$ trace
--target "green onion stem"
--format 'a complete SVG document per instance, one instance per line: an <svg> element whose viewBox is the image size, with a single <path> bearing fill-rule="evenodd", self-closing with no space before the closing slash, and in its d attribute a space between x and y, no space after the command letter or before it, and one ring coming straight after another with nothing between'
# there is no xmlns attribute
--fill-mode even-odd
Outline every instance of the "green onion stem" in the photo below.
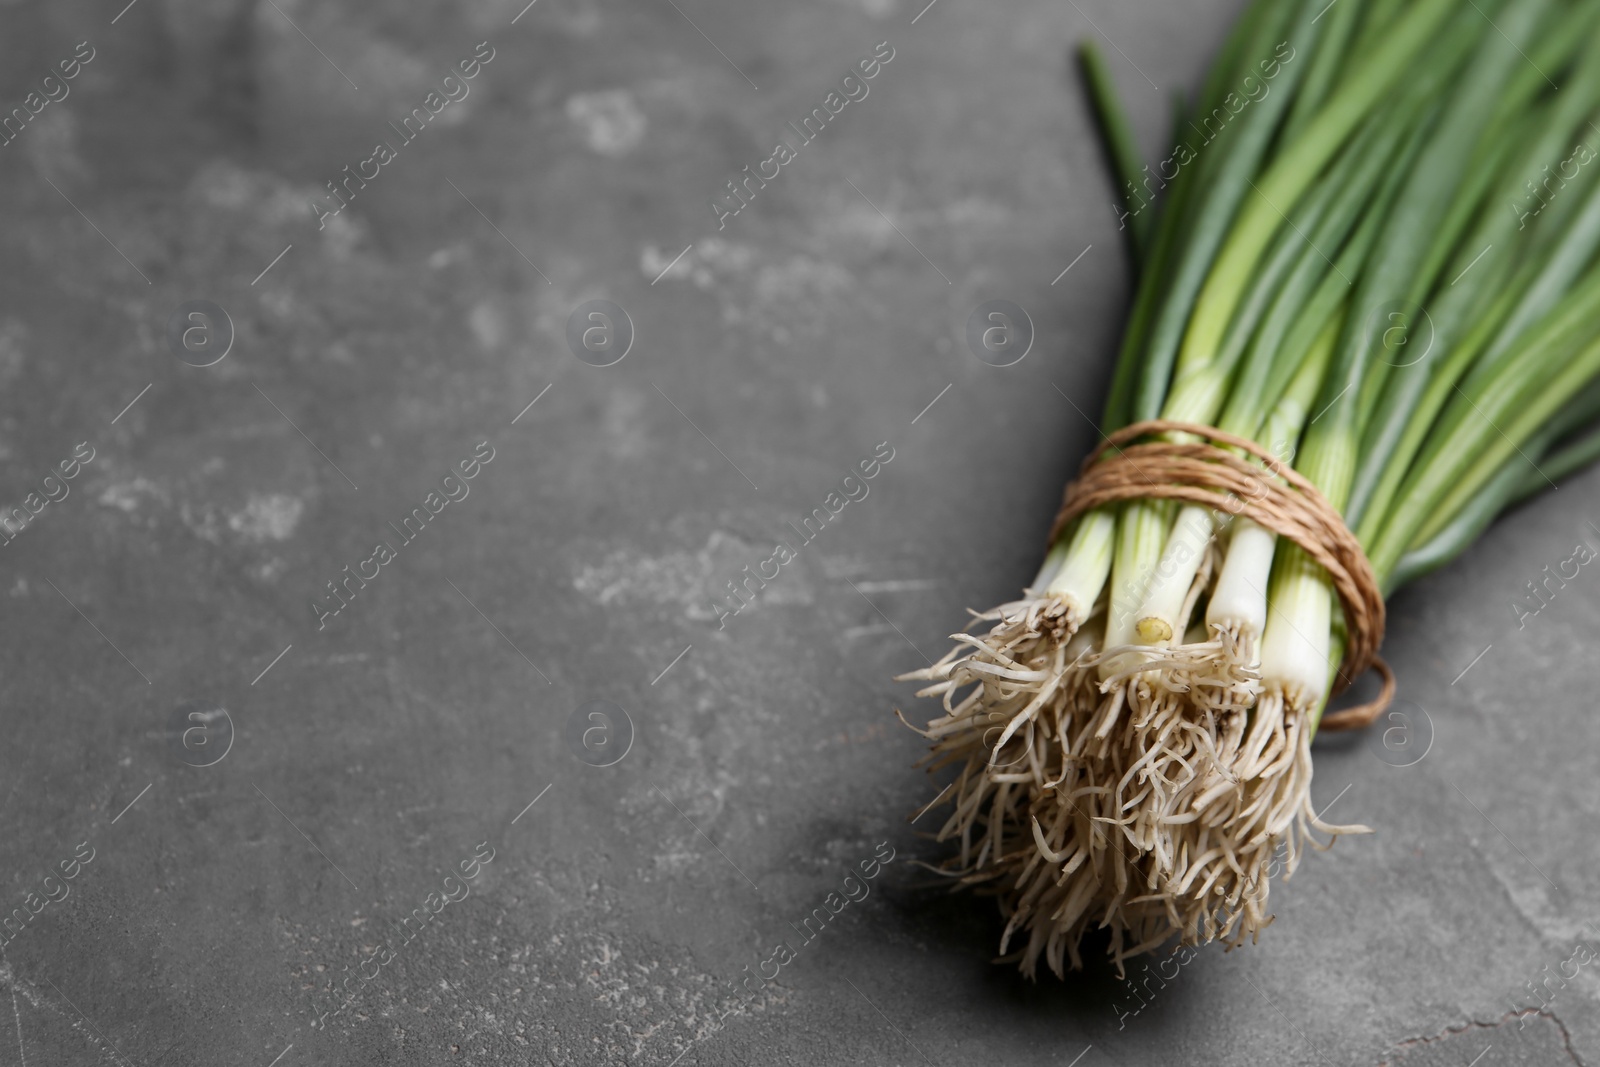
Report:
<svg viewBox="0 0 1600 1067"><path fill-rule="evenodd" d="M1133 397L1145 375L1144 354L1164 302L1168 299L1173 277L1192 226L1194 206L1200 196L1200 168L1194 164L1194 152L1174 137L1174 157L1180 167L1156 219L1152 252L1139 275L1134 300L1113 373L1101 423L1102 432L1109 433L1135 420ZM1258 23L1268 14L1274 0L1254 0L1232 29L1216 62L1211 66L1194 111L1209 112L1226 93L1226 85Z"/></svg>
<svg viewBox="0 0 1600 1067"><path fill-rule="evenodd" d="M1600 416L1600 381L1592 382L1542 430L1519 451L1450 522L1424 544L1404 554L1388 579L1386 594L1450 562L1473 543L1494 520L1529 497L1549 489L1551 485L1600 459L1600 426L1593 425ZM1562 442L1558 440L1587 423L1587 429L1573 440Z"/></svg>
<svg viewBox="0 0 1600 1067"><path fill-rule="evenodd" d="M1300 138L1286 146L1259 181L1246 179L1252 191L1205 281L1182 341L1185 364L1207 360L1218 349L1253 267L1283 221L1283 211L1290 210L1364 118L1406 73L1418 54L1431 39L1453 6L1448 0L1417 0L1376 48L1359 61L1348 72ZM1151 376L1164 375L1167 369L1159 353L1152 353Z"/></svg>
<svg viewBox="0 0 1600 1067"><path fill-rule="evenodd" d="M1282 143L1291 143L1297 139L1331 92L1342 70L1349 60L1354 28L1366 5L1365 0L1341 0L1328 8L1324 8L1319 17L1327 22L1313 55L1306 75L1286 117L1280 137Z"/></svg>
<svg viewBox="0 0 1600 1067"><path fill-rule="evenodd" d="M1571 382L1572 367L1583 366L1584 345L1600 328L1600 271L1591 272L1515 346L1515 359L1508 360L1487 380L1453 388L1455 395L1438 420L1396 497L1405 504L1395 508L1367 550L1381 581L1408 549L1431 538L1460 509L1462 492L1469 494L1488 480L1505 459L1484 460L1507 445L1513 450L1538 427L1530 425L1519 439L1513 431L1529 410L1553 414L1563 398L1576 393L1586 379L1564 386L1565 393L1555 394L1556 382Z"/></svg>
<svg viewBox="0 0 1600 1067"><path fill-rule="evenodd" d="M1235 216L1254 183L1252 178L1270 146L1270 138L1304 68L1302 63L1282 64L1272 92L1234 114L1222 104L1198 112L1189 126L1204 138L1206 123L1218 125L1221 130L1198 148L1202 192L1190 209L1192 229L1167 284L1163 300L1142 355L1143 371L1136 381L1128 414L1131 422L1160 415L1189 316L1205 313L1205 303L1195 304L1216 258ZM1290 4L1270 9L1260 20L1242 52L1246 68L1273 55L1275 44L1285 39L1286 26L1297 5ZM1309 21L1309 5L1301 5L1299 25ZM1311 44L1315 33L1295 34L1295 39ZM1239 273L1248 276L1243 263ZM1439 0L1421 0L1425 5Z"/></svg>
<svg viewBox="0 0 1600 1067"><path fill-rule="evenodd" d="M1129 248L1136 273L1148 253L1149 237L1156 213L1151 202L1153 190L1147 199L1139 194L1145 168L1136 145L1132 129L1123 110L1103 54L1091 39L1085 39L1077 49L1078 63L1107 156L1111 161L1119 199L1122 204Z"/></svg>

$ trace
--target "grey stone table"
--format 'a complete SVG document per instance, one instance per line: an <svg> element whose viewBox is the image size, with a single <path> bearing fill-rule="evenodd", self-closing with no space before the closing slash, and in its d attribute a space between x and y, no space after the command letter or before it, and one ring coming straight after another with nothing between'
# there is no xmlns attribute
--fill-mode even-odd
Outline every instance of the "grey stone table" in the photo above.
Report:
<svg viewBox="0 0 1600 1067"><path fill-rule="evenodd" d="M1066 49L1099 33L1150 152L1158 146L1171 91L1194 85L1234 4L725 0L440 0L379 5L298 0L15 0L0 6L0 110L17 109L0 150L5 298L0 308L0 502L28 519L0 554L5 699L0 1064L1060 1064L1539 1064L1600 1061L1596 968L1584 968L1596 913L1594 656L1600 594L1586 570L1535 617L1516 610L1530 580L1599 538L1593 474L1576 478L1497 525L1467 558L1396 599L1390 650L1409 705L1398 744L1351 736L1318 744L1316 797L1379 832L1314 856L1277 900L1278 921L1260 944L1118 979L1107 968L1035 985L989 963L999 926L987 903L944 895L913 861L941 855L905 818L930 793L914 738L889 713L911 693L890 678L936 654L963 611L1008 597L1030 577L1061 482L1087 447L1129 287L1108 185ZM1037 334L1025 360L1001 369L967 351L967 316L991 298L1026 308ZM734 614L746 568L779 572ZM819 933L802 922L837 893L851 898Z"/></svg>

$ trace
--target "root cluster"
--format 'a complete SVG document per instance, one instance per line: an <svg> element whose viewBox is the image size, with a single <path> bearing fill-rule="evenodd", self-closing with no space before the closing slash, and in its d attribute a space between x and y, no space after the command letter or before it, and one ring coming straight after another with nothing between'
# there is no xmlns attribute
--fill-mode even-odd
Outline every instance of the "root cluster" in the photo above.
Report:
<svg viewBox="0 0 1600 1067"><path fill-rule="evenodd" d="M918 694L941 699L944 713L921 731L931 740L930 769L960 768L935 803L951 805L937 838L958 845L944 867L957 884L995 894L1007 920L999 955L1033 977L1042 958L1054 972L1081 967L1080 942L1090 929L1107 928L1115 963L1178 939L1185 944L1252 941L1273 918L1267 907L1271 880L1291 875L1305 846L1326 848L1334 835L1366 830L1321 822L1310 805L1311 759L1309 710L1288 705L1280 693L1262 690L1247 642L1224 630L1173 647L1101 647L1104 607L1082 620L1060 601L1034 597L983 614L942 661L904 677L929 683Z"/></svg>

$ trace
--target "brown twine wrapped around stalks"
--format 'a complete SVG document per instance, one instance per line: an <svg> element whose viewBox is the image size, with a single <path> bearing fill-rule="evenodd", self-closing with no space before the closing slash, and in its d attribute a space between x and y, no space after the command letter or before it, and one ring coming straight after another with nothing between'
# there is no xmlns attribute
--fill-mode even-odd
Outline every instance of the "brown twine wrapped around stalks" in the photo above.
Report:
<svg viewBox="0 0 1600 1067"><path fill-rule="evenodd" d="M1157 418L1133 424L1106 437L1082 464L1078 478L1069 484L1049 535L1050 544L1080 515L1099 506L1132 499L1162 498L1214 506L1236 516L1242 515L1298 545L1329 574L1343 607L1347 633L1344 657L1337 674L1336 696L1371 668L1379 672L1383 689L1373 701L1323 717L1319 729L1333 731L1363 728L1377 719L1392 701L1395 689L1393 674L1378 653L1385 632L1386 608L1378 583L1362 547L1339 513L1308 480L1254 441L1207 426ZM1162 440L1129 444L1147 435L1183 433L1205 439L1193 442ZM1258 459L1264 469L1228 449L1236 449Z"/></svg>
<svg viewBox="0 0 1600 1067"><path fill-rule="evenodd" d="M935 837L961 843L940 871L964 886L996 895L1008 920L999 957L1033 976L1042 957L1055 972L1082 965L1077 944L1092 927L1108 929L1115 963L1178 938L1187 945L1220 938L1235 946L1271 923L1266 907L1270 878L1293 873L1303 844L1327 848L1311 835L1368 832L1324 823L1310 806L1310 745L1317 713L1262 688L1254 665L1238 662L1226 640L1161 647L1101 649L1107 596L1083 617L1049 596L1034 594L974 618L993 623L988 633L952 635L957 646L935 665L901 677L933 683L918 693L942 699L945 714L920 732L933 742L929 771L960 764L958 778L927 807L949 800L954 809ZM1328 573L1342 606L1348 636L1333 690L1342 691L1369 668L1379 672L1383 690L1372 702L1322 717L1322 730L1360 729L1381 715L1394 695L1394 677L1379 655L1386 609L1370 562L1338 512L1308 480L1254 442L1204 425L1153 419L1123 428L1101 441L1065 492L1049 543L1089 510L1134 499L1172 499L1243 516L1298 545ZM1218 569L1214 539L1202 561L1181 616L1186 619Z"/></svg>

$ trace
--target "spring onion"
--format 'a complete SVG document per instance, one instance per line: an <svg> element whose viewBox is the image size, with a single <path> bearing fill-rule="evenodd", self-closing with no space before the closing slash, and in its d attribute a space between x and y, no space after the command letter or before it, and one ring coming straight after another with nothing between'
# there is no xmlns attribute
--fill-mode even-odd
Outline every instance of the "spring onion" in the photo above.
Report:
<svg viewBox="0 0 1600 1067"><path fill-rule="evenodd" d="M1449 561L1507 509L1600 456L1600 172L1588 143L1600 128L1600 0L1343 0L1338 4L1253 0L1231 31L1191 108L1180 113L1173 152L1154 193L1097 51L1083 46L1085 79L1118 180L1138 282L1100 426L1105 435L1148 420L1200 425L1254 448L1211 455L1204 470L1247 470L1279 496L1313 486L1356 538L1382 596ZM1271 876L1292 874L1304 849L1367 828L1326 824L1310 806L1311 747L1358 631L1305 533L1281 537L1209 482L1180 501L1154 495L1099 504L1070 518L1023 596L986 613L938 664L909 674L944 711L927 725L931 768L956 774L936 802L951 806L937 837L958 843L945 868L958 886L990 890L1006 918L1000 955L1029 973L1081 966L1085 933L1106 928L1114 961L1170 944L1253 940L1268 923ZM1141 440L1181 449L1201 439L1166 424Z"/></svg>

